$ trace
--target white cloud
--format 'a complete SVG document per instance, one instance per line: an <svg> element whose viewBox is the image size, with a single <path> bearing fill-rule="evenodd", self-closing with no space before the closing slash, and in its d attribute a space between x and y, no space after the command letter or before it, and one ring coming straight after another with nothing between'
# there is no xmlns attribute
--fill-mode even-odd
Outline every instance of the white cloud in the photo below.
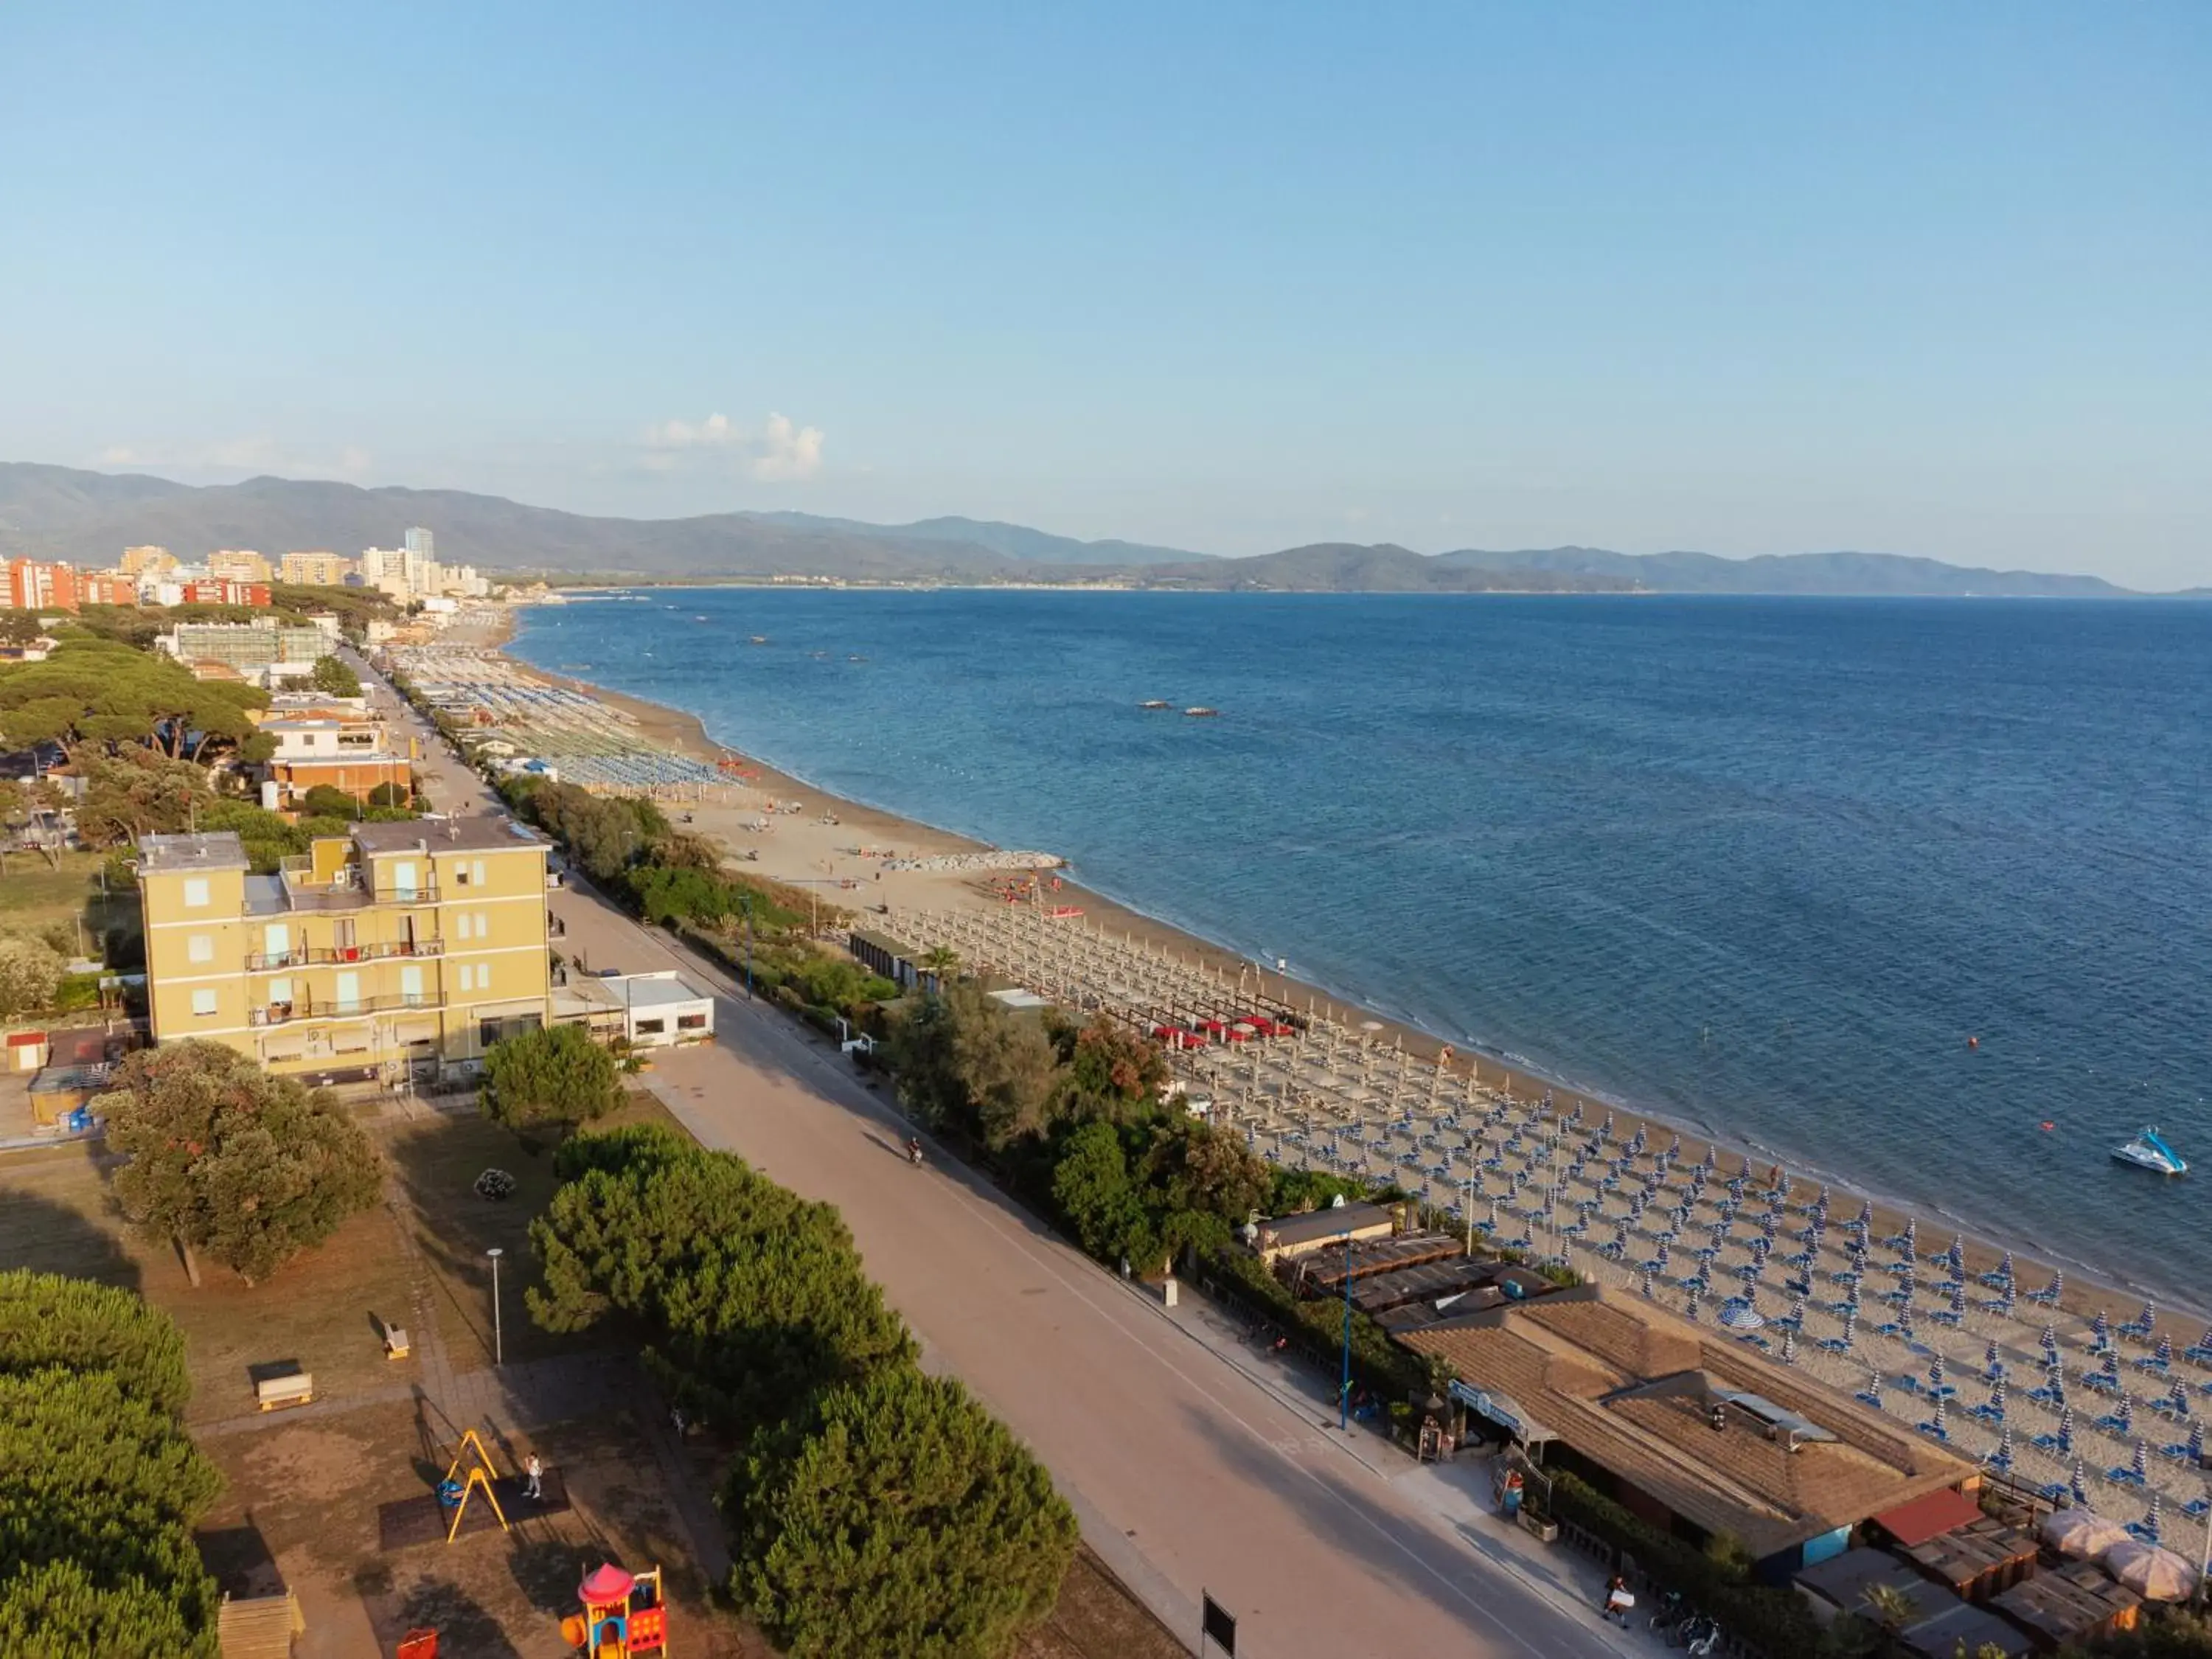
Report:
<svg viewBox="0 0 2212 1659"><path fill-rule="evenodd" d="M758 428L741 427L718 412L696 423L673 419L649 427L643 439L643 465L650 471L673 471L695 455L733 466L756 480L785 482L811 477L821 469L825 436L820 428L799 426L787 416L772 411Z"/></svg>
<svg viewBox="0 0 2212 1659"><path fill-rule="evenodd" d="M199 445L110 445L97 457L101 465L130 468L154 468L172 472L202 475L238 475L273 474L280 476L350 479L368 473L373 461L368 451L357 446L345 446L334 453L291 448L268 436L246 436Z"/></svg>

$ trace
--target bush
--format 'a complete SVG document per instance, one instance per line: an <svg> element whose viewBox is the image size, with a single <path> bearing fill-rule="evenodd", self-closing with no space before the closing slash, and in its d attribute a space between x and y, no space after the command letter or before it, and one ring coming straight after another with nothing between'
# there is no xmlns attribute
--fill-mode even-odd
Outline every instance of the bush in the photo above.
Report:
<svg viewBox="0 0 2212 1659"><path fill-rule="evenodd" d="M854 1653L995 1659L1051 1610L1074 1553L1076 1521L1036 1460L957 1382L901 1367L827 1394L805 1421L758 1437L753 1453L733 1473L722 1502L732 1528L732 1595L790 1659L839 1659Z"/></svg>
<svg viewBox="0 0 2212 1659"><path fill-rule="evenodd" d="M302 817L335 819L343 823L354 818L361 805L352 794L330 785L318 784L308 789L301 799L300 807Z"/></svg>
<svg viewBox="0 0 2212 1659"><path fill-rule="evenodd" d="M1619 1550L1633 1554L1639 1567L1668 1589L1679 1589L1697 1607L1721 1621L1730 1635L1776 1659L1788 1659L1818 1650L1820 1634L1802 1600L1793 1589L1762 1587L1749 1582L1742 1549L1705 1552L1643 1521L1571 1474L1551 1470L1550 1518L1574 1522Z"/></svg>
<svg viewBox="0 0 2212 1659"><path fill-rule="evenodd" d="M20 938L0 938L0 1019L9 1019L52 1008L67 966L62 956L41 940Z"/></svg>
<svg viewBox="0 0 2212 1659"><path fill-rule="evenodd" d="M1344 1304L1340 1299L1298 1300L1255 1255L1233 1246L1218 1252L1208 1260L1211 1269L1248 1308L1304 1334L1309 1346L1325 1351L1341 1347L1344 1332ZM1352 1316L1352 1354L1353 1376L1384 1399L1397 1400L1427 1392L1431 1385L1427 1371L1418 1358L1398 1346L1374 1320L1355 1310Z"/></svg>

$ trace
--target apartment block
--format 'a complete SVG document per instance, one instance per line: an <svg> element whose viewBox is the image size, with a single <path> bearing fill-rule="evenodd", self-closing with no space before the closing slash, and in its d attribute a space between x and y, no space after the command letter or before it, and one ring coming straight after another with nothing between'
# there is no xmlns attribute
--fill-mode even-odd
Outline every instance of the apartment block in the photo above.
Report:
<svg viewBox="0 0 2212 1659"><path fill-rule="evenodd" d="M81 605L76 573L72 565L63 562L18 558L9 561L6 568L5 602L12 607L27 610L75 611Z"/></svg>
<svg viewBox="0 0 2212 1659"><path fill-rule="evenodd" d="M505 1036L546 1024L550 1015L545 892L547 846L505 817L356 824L348 836L320 839L273 875L253 873L236 834L147 836L137 845L150 1015L156 1042L207 1037L240 1049L273 1072L335 1083L428 1079L474 1070L486 1048Z"/></svg>
<svg viewBox="0 0 2212 1659"><path fill-rule="evenodd" d="M281 562L281 579L284 583L295 585L341 586L357 568L356 562L326 550L298 550L286 553Z"/></svg>
<svg viewBox="0 0 2212 1659"><path fill-rule="evenodd" d="M166 547L154 544L145 544L126 548L124 551L118 567L125 574L131 576L157 575L177 568L179 562Z"/></svg>
<svg viewBox="0 0 2212 1659"><path fill-rule="evenodd" d="M79 572L78 579L79 596L82 605L137 605L139 600L137 579L116 571Z"/></svg>
<svg viewBox="0 0 2212 1659"><path fill-rule="evenodd" d="M267 608L273 603L270 590L266 582L220 578L187 580L179 584L179 603L216 605L240 607Z"/></svg>
<svg viewBox="0 0 2212 1659"><path fill-rule="evenodd" d="M322 631L313 626L279 626L274 619L242 623L181 623L155 640L156 648L178 659L198 672L201 665L217 665L248 678L268 679L305 674L330 647Z"/></svg>
<svg viewBox="0 0 2212 1659"><path fill-rule="evenodd" d="M265 584L271 580L274 574L270 561L257 550L223 550L209 555L205 562L209 576L217 580L246 583Z"/></svg>

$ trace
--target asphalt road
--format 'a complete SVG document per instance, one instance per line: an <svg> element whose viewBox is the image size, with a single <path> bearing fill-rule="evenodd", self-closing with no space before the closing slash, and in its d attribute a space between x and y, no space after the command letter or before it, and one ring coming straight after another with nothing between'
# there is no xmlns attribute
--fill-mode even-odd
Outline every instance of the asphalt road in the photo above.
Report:
<svg viewBox="0 0 2212 1659"><path fill-rule="evenodd" d="M1338 1443L1333 1418L1288 1401L1195 1340L1167 1313L1061 1243L965 1170L938 1159L918 1171L902 1156L903 1127L841 1057L586 890L571 889L549 898L568 930L563 952L626 972L673 966L719 991L716 1043L660 1057L649 1080L707 1145L734 1150L796 1190L841 1207L873 1273L924 1344L927 1363L960 1376L1036 1449L1076 1508L1092 1545L1195 1648L1202 1590L1239 1617L1238 1653L1256 1659L1364 1659L1364 1656L1522 1655L1596 1659L1645 1645L1601 1625L1565 1579L1548 1593L1459 1531L1419 1480L1381 1479ZM420 722L433 798L446 811L490 806L490 795Z"/></svg>

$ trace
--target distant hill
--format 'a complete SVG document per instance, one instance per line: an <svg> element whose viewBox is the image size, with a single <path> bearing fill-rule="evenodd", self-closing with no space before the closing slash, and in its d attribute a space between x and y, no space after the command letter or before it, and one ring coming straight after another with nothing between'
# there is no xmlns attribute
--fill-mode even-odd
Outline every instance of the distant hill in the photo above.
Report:
<svg viewBox="0 0 2212 1659"><path fill-rule="evenodd" d="M1036 562L1094 567L1145 566L1196 562L1214 556L1187 550L1112 539L1086 542L1012 524L957 517L939 517L902 525L882 526L852 520L823 517L793 511L744 514L759 521L801 529L826 531L901 541L943 541L986 548L1009 558Z"/></svg>
<svg viewBox="0 0 2212 1659"><path fill-rule="evenodd" d="M1472 572L1540 574L1551 577L1601 579L1642 591L1721 594L1911 596L2118 597L2127 591L2094 577L1962 568L1922 557L1843 551L1729 559L1686 550L1638 556L1589 548L1568 547L1508 552L1462 550L1437 556L1437 562Z"/></svg>
<svg viewBox="0 0 2212 1659"><path fill-rule="evenodd" d="M442 560L498 570L666 580L805 575L856 581L972 582L1112 580L1140 586L1220 590L1409 592L1540 592L1802 595L2118 597L2126 591L2094 577L1965 568L1917 556L1831 551L1731 559L1688 550L1639 556L1581 547L1499 551L1465 549L1429 556L1395 544L1316 544L1250 557L1226 558L1121 541L1084 542L1020 526L953 517L890 526L788 512L733 513L647 521L568 514L479 494L263 477L201 489L139 474L109 474L42 465L0 463L0 556L31 555L105 566L131 544L159 543L189 558L226 546L270 553L319 547L351 554L368 545L393 546L410 525L431 528Z"/></svg>

